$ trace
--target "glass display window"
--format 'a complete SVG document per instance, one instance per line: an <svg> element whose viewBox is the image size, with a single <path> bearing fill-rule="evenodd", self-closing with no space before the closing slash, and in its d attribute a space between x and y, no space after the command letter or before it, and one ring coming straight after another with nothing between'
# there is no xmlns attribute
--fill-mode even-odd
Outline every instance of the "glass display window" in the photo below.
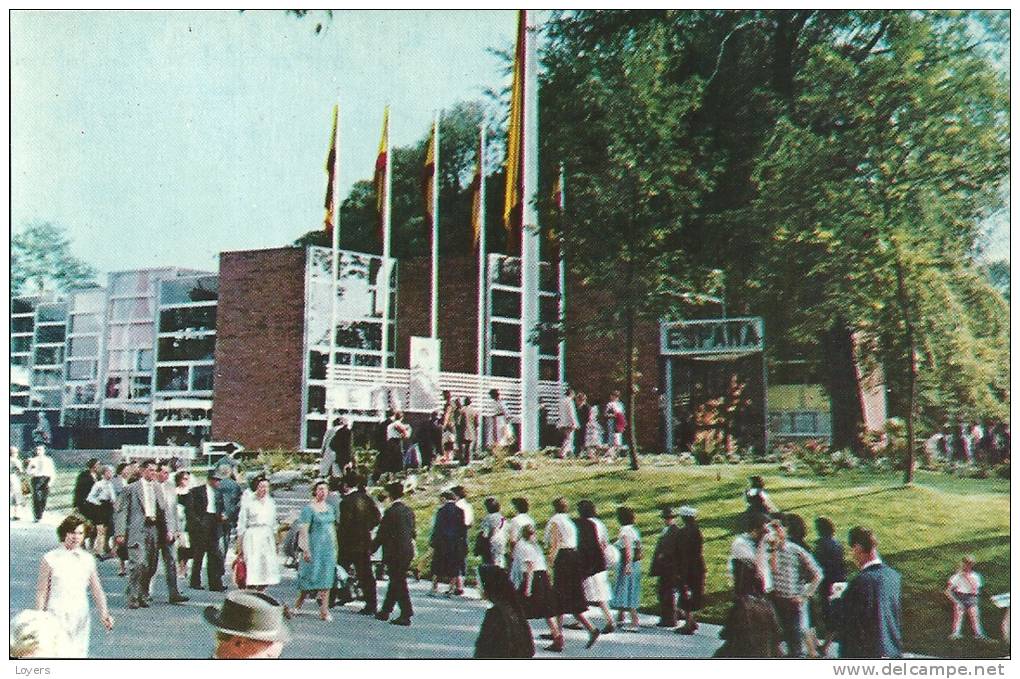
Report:
<svg viewBox="0 0 1020 679"><path fill-rule="evenodd" d="M148 409L146 404L111 404L107 403L103 412L103 424L110 426L139 426L146 425L148 421Z"/></svg>
<svg viewBox="0 0 1020 679"><path fill-rule="evenodd" d="M63 363L64 355L64 346L54 346L52 347L37 347L34 353L34 364L38 366L41 365L59 365Z"/></svg>
<svg viewBox="0 0 1020 679"><path fill-rule="evenodd" d="M83 384L65 384L64 390L65 394L65 404L70 405L86 405L96 403L97 391L95 383L85 383Z"/></svg>
<svg viewBox="0 0 1020 679"><path fill-rule="evenodd" d="M71 315L69 323L70 327L70 332L74 334L95 333L99 332L101 328L100 317L96 314L87 313L81 314L75 314Z"/></svg>
<svg viewBox="0 0 1020 679"><path fill-rule="evenodd" d="M159 331L163 333L171 332L190 331L201 332L215 330L217 306L193 307L169 309L162 310L160 316Z"/></svg>
<svg viewBox="0 0 1020 679"><path fill-rule="evenodd" d="M34 318L30 316L21 316L12 318L11 323L11 333L25 333L32 334L34 327Z"/></svg>
<svg viewBox="0 0 1020 679"><path fill-rule="evenodd" d="M98 338L93 336L86 336L84 337L71 337L69 341L69 356L74 357L93 357L98 355Z"/></svg>
<svg viewBox="0 0 1020 679"><path fill-rule="evenodd" d="M516 292L498 289L493 289L490 294L490 302L491 316L514 319L519 319L521 314L521 301L520 294Z"/></svg>
<svg viewBox="0 0 1020 679"><path fill-rule="evenodd" d="M65 304L44 304L37 307L36 318L38 323L62 323L66 321L67 313L67 308Z"/></svg>
<svg viewBox="0 0 1020 679"><path fill-rule="evenodd" d="M192 366L191 385L192 390L197 391L212 391L214 380L214 369L212 365L201 365L199 366Z"/></svg>
<svg viewBox="0 0 1020 679"><path fill-rule="evenodd" d="M153 316L152 299L145 297L138 298L116 299L111 301L110 308L110 318L115 321L125 321L149 319Z"/></svg>
<svg viewBox="0 0 1020 679"><path fill-rule="evenodd" d="M54 369L49 368L45 369L34 369L32 375L32 385L36 387L60 387L63 383L63 371L59 368Z"/></svg>
<svg viewBox="0 0 1020 679"><path fill-rule="evenodd" d="M13 298L11 301L11 314L30 314L34 313L34 306L31 301L23 298Z"/></svg>
<svg viewBox="0 0 1020 679"><path fill-rule="evenodd" d="M152 272L142 271L130 271L111 274L110 279L110 289L111 295L119 296L130 295L146 296L150 294L151 290L151 276Z"/></svg>
<svg viewBox="0 0 1020 679"><path fill-rule="evenodd" d="M320 386L310 386L308 392L307 413L317 413L321 414L326 412L325 401L325 395L326 391L324 387Z"/></svg>
<svg viewBox="0 0 1020 679"><path fill-rule="evenodd" d="M161 367L157 369L156 385L157 391L164 392L185 392L189 390L189 368L186 366L170 366L166 367Z"/></svg>
<svg viewBox="0 0 1020 679"><path fill-rule="evenodd" d="M73 296L71 302L71 312L76 315L92 314L97 315L101 313L105 304L105 290L101 288L84 291L77 291Z"/></svg>
<svg viewBox="0 0 1020 679"><path fill-rule="evenodd" d="M11 336L11 353L26 353L31 351L32 345L32 338L29 336Z"/></svg>
<svg viewBox="0 0 1020 679"><path fill-rule="evenodd" d="M135 362L134 369L140 371L148 372L152 370L153 366L154 352L152 349L140 349L135 352Z"/></svg>
<svg viewBox="0 0 1020 679"><path fill-rule="evenodd" d="M381 356L376 355L354 354L354 365L357 366L376 367L380 367L382 363Z"/></svg>
<svg viewBox="0 0 1020 679"><path fill-rule="evenodd" d="M40 344L63 343L65 338L65 325L41 325L35 328L35 343Z"/></svg>
<svg viewBox="0 0 1020 679"><path fill-rule="evenodd" d="M519 378L520 374L520 359L514 356L494 355L491 358L491 374L494 376Z"/></svg>
<svg viewBox="0 0 1020 679"><path fill-rule="evenodd" d="M499 322L493 322L491 325L492 334L491 339L491 348L506 351L520 351L521 343L521 328L519 324L514 324Z"/></svg>
<svg viewBox="0 0 1020 679"><path fill-rule="evenodd" d="M63 411L63 426L71 428L95 428L99 426L99 408L70 408Z"/></svg>
<svg viewBox="0 0 1020 679"><path fill-rule="evenodd" d="M129 397L133 399L146 399L150 397L152 388L151 381L151 377L148 375L141 376L135 375L130 377L130 390Z"/></svg>
<svg viewBox="0 0 1020 679"><path fill-rule="evenodd" d="M114 375L107 378L104 390L105 398L110 399L117 399L126 397L127 393L125 385L126 376Z"/></svg>
<svg viewBox="0 0 1020 679"><path fill-rule="evenodd" d="M50 389L46 390L32 391L30 398L30 407L48 409L56 409L60 408L61 402L61 389Z"/></svg>
<svg viewBox="0 0 1020 679"><path fill-rule="evenodd" d="M159 357L160 362L171 361L190 361L213 360L215 352L215 336L203 336L195 338L169 337L162 337L158 339Z"/></svg>
<svg viewBox="0 0 1020 679"><path fill-rule="evenodd" d="M167 306L216 301L218 297L218 276L212 276L191 277L163 280L160 286L160 303Z"/></svg>
<svg viewBox="0 0 1020 679"><path fill-rule="evenodd" d="M72 380L95 379L96 375L97 363L94 359L76 360L71 359L66 363L67 373L67 379Z"/></svg>

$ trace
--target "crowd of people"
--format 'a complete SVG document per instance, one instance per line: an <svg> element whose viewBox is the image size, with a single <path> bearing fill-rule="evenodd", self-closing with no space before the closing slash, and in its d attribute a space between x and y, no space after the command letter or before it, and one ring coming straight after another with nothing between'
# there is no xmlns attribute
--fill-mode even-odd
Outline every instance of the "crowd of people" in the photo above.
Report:
<svg viewBox="0 0 1020 679"><path fill-rule="evenodd" d="M964 422L946 423L941 430L933 433L925 442L926 455L930 460L952 461L965 463L998 464L1010 458L1010 429L1008 423L985 420L986 421L968 423Z"/></svg>
<svg viewBox="0 0 1020 679"><path fill-rule="evenodd" d="M169 605L188 601L178 585L191 561L190 588L208 590L226 593L226 557L233 548L233 583L244 591L229 593L221 609L208 608L205 618L216 627L216 657L277 657L288 637L286 620L298 615L306 599L315 598L321 620L332 621L331 607L359 599L364 603L358 613L400 626L411 626L414 610L406 580L417 555L415 513L403 502L404 484L386 483L384 503L368 494L366 476L357 472L350 458L326 445L333 454L324 456L325 478L312 483L310 500L293 523L293 548L284 539L283 554L294 556L298 594L291 607L267 591L281 584L280 520L267 477L259 475L246 483L234 464L219 464L202 484L192 485L191 471L157 459L121 464L115 470L90 459L77 477L73 493L74 512L56 529L60 546L44 555L40 567L35 609L51 616L26 615L11 628L39 630L47 625L59 627L65 656L87 657L90 631L86 591L90 590L103 625L112 630L113 622L97 572L97 561L117 560L126 581L126 608L138 609L152 606L152 580L162 559ZM645 577L654 578L659 626L689 636L698 630L698 613L705 604L706 567L697 509L691 505L661 508L662 527L657 536L642 536L632 506L614 507L617 528L611 532L591 499L555 498L550 519L540 528L525 496L510 497L508 513L497 497L484 497L479 518L464 486L457 485L441 491L430 534L432 597L458 597L465 593L470 553L482 560L477 579L490 606L481 625L475 651L477 657L532 657L536 648L528 621L544 621L546 650L561 653L566 646L565 628L583 630L590 649L603 634L640 632L638 610ZM844 550L832 521L822 515L814 520L817 541L811 549L803 517L779 511L760 476L751 478L742 519L747 529L734 538L729 554L734 595L721 634L720 657L824 657L835 640L842 658L901 657L900 575L880 560L875 533L863 527L851 528L847 545L860 573L848 584ZM982 582L972 557L966 557L944 591L954 607L951 638L959 638L966 619L976 638L984 638L978 603ZM388 580L385 597L378 603L375 559L380 560ZM254 636L236 626L254 611L262 626Z"/></svg>

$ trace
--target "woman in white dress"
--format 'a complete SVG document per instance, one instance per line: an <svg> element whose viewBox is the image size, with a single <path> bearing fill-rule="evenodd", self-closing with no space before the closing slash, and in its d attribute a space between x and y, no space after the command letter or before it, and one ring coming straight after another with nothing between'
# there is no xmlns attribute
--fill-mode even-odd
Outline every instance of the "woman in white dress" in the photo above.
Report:
<svg viewBox="0 0 1020 679"><path fill-rule="evenodd" d="M85 588L90 587L102 622L108 631L112 629L114 622L109 612L106 597L97 573L95 558L82 548L85 530L84 521L80 516L70 515L57 527L57 534L63 545L46 553L41 560L36 598L36 609L50 612L58 618L69 638L67 657L84 658L88 657L90 633L90 614Z"/></svg>
<svg viewBox="0 0 1020 679"><path fill-rule="evenodd" d="M276 550L277 514L275 502L269 494L269 481L264 477L258 477L253 481L254 493L241 503L237 527L237 556L244 559L246 571L246 587L263 592L267 586L277 584L281 581L280 565Z"/></svg>
<svg viewBox="0 0 1020 679"><path fill-rule="evenodd" d="M585 426L585 433L584 438L586 451L591 459L595 459L605 447L605 442L603 438L603 430L600 420L600 408L597 402L592 402L590 406L590 411L588 420Z"/></svg>

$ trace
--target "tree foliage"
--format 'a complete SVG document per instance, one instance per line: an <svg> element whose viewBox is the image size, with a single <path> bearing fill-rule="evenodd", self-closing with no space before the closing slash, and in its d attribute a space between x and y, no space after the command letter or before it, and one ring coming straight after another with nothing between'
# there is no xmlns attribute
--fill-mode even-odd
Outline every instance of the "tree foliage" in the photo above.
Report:
<svg viewBox="0 0 1020 679"><path fill-rule="evenodd" d="M71 251L71 244L64 227L50 222L32 222L11 237L11 295L16 296L52 292L66 292L72 289L95 285L96 270L90 265L73 255Z"/></svg>

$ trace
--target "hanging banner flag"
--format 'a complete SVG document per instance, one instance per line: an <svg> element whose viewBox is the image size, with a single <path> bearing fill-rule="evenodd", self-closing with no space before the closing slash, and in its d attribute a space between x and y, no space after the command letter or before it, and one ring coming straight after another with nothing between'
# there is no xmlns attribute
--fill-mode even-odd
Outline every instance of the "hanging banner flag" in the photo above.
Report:
<svg viewBox="0 0 1020 679"><path fill-rule="evenodd" d="M484 155L482 136L480 133L477 153L476 170L471 185L472 204L471 221L473 238L472 243L474 247L478 247L484 219L482 201L483 196L482 185L484 178L483 163Z"/></svg>
<svg viewBox="0 0 1020 679"><path fill-rule="evenodd" d="M422 182L422 186L426 223L431 225L435 208L434 183L434 179L436 170L435 155L436 129L434 124L431 132L427 148L423 171Z"/></svg>
<svg viewBox="0 0 1020 679"><path fill-rule="evenodd" d="M522 227L523 211L523 157L525 52L525 12L519 9L518 29L514 60L506 159L506 174L504 216L504 223L507 234L508 247L518 241L517 235Z"/></svg>
<svg viewBox="0 0 1020 679"><path fill-rule="evenodd" d="M386 172L386 168L389 161L388 155L388 137L389 127L388 123L389 111L388 105L384 110L384 119L381 139L375 167L374 184L376 194L377 210L379 217L380 240L384 240L382 219L384 203L387 198L385 195L386 189L385 182Z"/></svg>
<svg viewBox="0 0 1020 679"><path fill-rule="evenodd" d="M327 189L324 204L325 211L324 222L324 231L331 236L335 223L335 207L334 184L336 175L337 159L337 136L338 114L338 105L334 105L333 112L332 131L330 137L330 145L325 167L327 175Z"/></svg>

